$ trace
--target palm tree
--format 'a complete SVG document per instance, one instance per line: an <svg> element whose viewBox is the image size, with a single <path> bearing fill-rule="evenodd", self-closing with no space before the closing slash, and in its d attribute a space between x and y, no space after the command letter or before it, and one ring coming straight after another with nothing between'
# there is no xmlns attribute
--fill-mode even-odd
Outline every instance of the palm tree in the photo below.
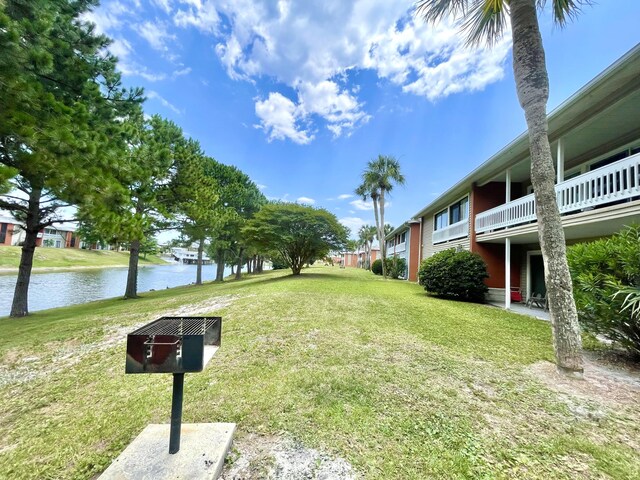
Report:
<svg viewBox="0 0 640 480"><path fill-rule="evenodd" d="M461 26L467 33L469 44L476 45L485 42L491 45L501 37L510 19L513 43L513 67L518 97L525 114L529 135L531 166L531 178L535 196L540 243L546 269L545 278L551 316L556 363L559 371L582 378L583 367L580 332L566 255L565 237L557 204L554 183L555 176L549 141L546 106L549 92L549 84L544 52L536 9L545 6L546 0L417 0L415 12L427 21L436 22L450 15L463 19ZM581 5L588 4L591 0L551 0L554 21L561 26L577 14Z"/></svg>
<svg viewBox="0 0 640 480"><path fill-rule="evenodd" d="M375 226L365 225L366 236L368 244L367 263L367 269L371 270L371 260L373 243L376 236L376 232L377 230Z"/></svg>
<svg viewBox="0 0 640 480"><path fill-rule="evenodd" d="M363 268L369 270L371 266L371 253L373 241L376 235L376 227L368 225L362 225L359 231L358 238L362 245L364 249L365 254L365 258L363 264Z"/></svg>
<svg viewBox="0 0 640 480"><path fill-rule="evenodd" d="M386 246L384 228L384 217L385 195L393 190L394 184L403 185L405 181L404 177L400 171L400 165L397 159L392 156L379 155L376 159L369 161L365 170L362 175L363 182L356 190L356 194L361 196L366 200L367 196L371 198L373 202L382 259L383 276L386 280L386 267L385 263L386 255Z"/></svg>
<svg viewBox="0 0 640 480"><path fill-rule="evenodd" d="M370 198L372 200L375 220L375 235L379 237L380 227L378 207L379 190L376 185L372 185L366 184L363 180L363 182L355 191L356 195L360 196L364 202Z"/></svg>
<svg viewBox="0 0 640 480"><path fill-rule="evenodd" d="M364 250L365 256L361 265L361 268L366 268L366 262L367 252L368 242L366 237L365 226L361 226L361 227L358 232L358 241L360 245L360 247Z"/></svg>

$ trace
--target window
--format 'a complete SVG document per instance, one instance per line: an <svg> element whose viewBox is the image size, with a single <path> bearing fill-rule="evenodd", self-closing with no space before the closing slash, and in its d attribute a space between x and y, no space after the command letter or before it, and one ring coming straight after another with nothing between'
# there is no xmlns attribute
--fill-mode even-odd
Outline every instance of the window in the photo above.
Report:
<svg viewBox="0 0 640 480"><path fill-rule="evenodd" d="M444 228L449 225L448 224L448 209L445 209L435 215L434 226L434 230L439 230Z"/></svg>
<svg viewBox="0 0 640 480"><path fill-rule="evenodd" d="M455 203L449 207L449 218L449 224L453 224L459 222L468 218L468 199L466 196L465 198Z"/></svg>
<svg viewBox="0 0 640 480"><path fill-rule="evenodd" d="M400 239L399 243L404 243L406 240L406 232L404 232L400 235Z"/></svg>
<svg viewBox="0 0 640 480"><path fill-rule="evenodd" d="M4 223L0 225L0 244L4 244L6 240L6 237L8 224Z"/></svg>

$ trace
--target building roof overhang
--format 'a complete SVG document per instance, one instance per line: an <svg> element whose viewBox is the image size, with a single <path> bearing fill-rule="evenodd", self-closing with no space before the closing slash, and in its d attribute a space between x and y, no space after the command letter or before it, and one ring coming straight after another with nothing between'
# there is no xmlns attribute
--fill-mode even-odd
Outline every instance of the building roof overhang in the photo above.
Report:
<svg viewBox="0 0 640 480"><path fill-rule="evenodd" d="M640 43L623 56L555 109L548 115L549 139L551 143L587 122L596 115L606 110L627 97L632 97L636 103L640 98ZM482 184L529 157L529 146L528 135L526 131L519 136L418 212L411 218L418 218L441 209L470 190L474 184ZM631 134L640 136L640 132L636 131Z"/></svg>

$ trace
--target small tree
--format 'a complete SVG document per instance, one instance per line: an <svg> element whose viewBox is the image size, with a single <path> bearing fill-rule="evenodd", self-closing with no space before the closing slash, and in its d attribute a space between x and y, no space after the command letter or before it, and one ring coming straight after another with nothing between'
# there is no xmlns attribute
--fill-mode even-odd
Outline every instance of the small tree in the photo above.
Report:
<svg viewBox="0 0 640 480"><path fill-rule="evenodd" d="M400 257L395 256L386 259L387 265L387 270L389 277L393 279L404 278L406 273L407 266L406 259Z"/></svg>
<svg viewBox="0 0 640 480"><path fill-rule="evenodd" d="M332 250L343 248L346 243L349 232L347 228L340 224L335 216L327 210L293 203L276 202L265 205L252 219L248 221L242 232L248 243L262 251L275 251L292 271L293 275L300 275L302 266L314 258L321 258Z"/></svg>
<svg viewBox="0 0 640 480"><path fill-rule="evenodd" d="M573 290L581 326L587 331L596 334L601 334L618 343L634 355L640 357L640 318L634 312L634 294L640 287L640 225L628 227L610 238L602 239L593 242L574 245L568 249L568 259L574 288Z"/></svg>
<svg viewBox="0 0 640 480"><path fill-rule="evenodd" d="M479 255L465 250L457 252L454 248L436 253L423 261L418 272L420 286L423 285L426 291L443 297L478 302L483 302L488 289L484 282L488 275L485 262Z"/></svg>
<svg viewBox="0 0 640 480"><path fill-rule="evenodd" d="M382 267L382 259L377 259L372 263L371 270L375 275L382 275L383 272Z"/></svg>

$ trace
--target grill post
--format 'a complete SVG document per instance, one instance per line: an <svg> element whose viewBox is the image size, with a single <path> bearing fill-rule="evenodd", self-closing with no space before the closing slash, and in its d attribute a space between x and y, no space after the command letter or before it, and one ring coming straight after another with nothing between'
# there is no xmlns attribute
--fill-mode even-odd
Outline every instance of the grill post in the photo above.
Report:
<svg viewBox="0 0 640 480"><path fill-rule="evenodd" d="M180 448L181 425L182 417L183 392L184 380L184 373L173 373L173 380L172 404L171 413L170 436L169 454L174 454L178 452Z"/></svg>

